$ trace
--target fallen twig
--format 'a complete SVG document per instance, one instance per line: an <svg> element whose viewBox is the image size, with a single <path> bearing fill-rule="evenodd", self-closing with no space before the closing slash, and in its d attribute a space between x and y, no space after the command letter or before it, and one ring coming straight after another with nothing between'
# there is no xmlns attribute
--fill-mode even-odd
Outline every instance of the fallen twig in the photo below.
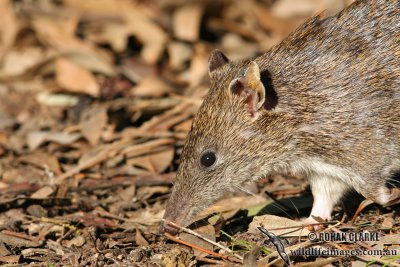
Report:
<svg viewBox="0 0 400 267"><path fill-rule="evenodd" d="M204 240L205 241L211 244L216 246L225 251L232 254L232 255L238 259L243 260L243 257L234 253L232 250L226 247L222 246L222 245L207 238L197 233L196 232L185 227L180 226L172 222L162 219L162 221L167 223L185 232L193 235Z"/></svg>
<svg viewBox="0 0 400 267"><path fill-rule="evenodd" d="M232 261L236 261L237 263L237 260L234 260L234 257L238 258L241 256L235 255L233 254L232 256L228 255L224 255L208 250L197 246L193 244L182 240L168 233L165 233L165 236L174 241L185 245L193 248L194 249L201 251L208 254L216 257L221 258Z"/></svg>
<svg viewBox="0 0 400 267"><path fill-rule="evenodd" d="M103 150L101 151L93 157L62 174L56 177L55 181L56 185L61 183L66 179L80 172L93 166L114 156L118 151L126 142L128 140L121 140L121 141L113 143L109 145Z"/></svg>
<svg viewBox="0 0 400 267"><path fill-rule="evenodd" d="M203 257L196 257L197 261L199 261L208 263L217 264L222 266L226 263L224 262L219 260L211 259Z"/></svg>
<svg viewBox="0 0 400 267"><path fill-rule="evenodd" d="M389 266L400 267L400 264L394 262L394 260L392 261L388 260L384 260L384 259L371 256L357 256L357 258L367 261L371 261L378 262L387 266Z"/></svg>

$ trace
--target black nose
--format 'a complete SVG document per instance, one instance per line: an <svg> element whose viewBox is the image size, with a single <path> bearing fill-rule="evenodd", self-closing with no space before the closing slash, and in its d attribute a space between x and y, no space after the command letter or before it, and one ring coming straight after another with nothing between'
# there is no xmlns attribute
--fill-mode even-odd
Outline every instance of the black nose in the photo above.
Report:
<svg viewBox="0 0 400 267"><path fill-rule="evenodd" d="M161 222L159 231L161 234L168 233L172 235L174 235L178 234L179 230L173 226L168 224L169 223L163 222Z"/></svg>

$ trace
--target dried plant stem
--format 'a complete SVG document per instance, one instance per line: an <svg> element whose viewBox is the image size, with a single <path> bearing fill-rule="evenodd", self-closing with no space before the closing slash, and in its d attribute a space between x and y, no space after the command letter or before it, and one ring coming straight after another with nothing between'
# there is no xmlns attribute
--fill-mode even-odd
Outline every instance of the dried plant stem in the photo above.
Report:
<svg viewBox="0 0 400 267"><path fill-rule="evenodd" d="M215 257L222 258L228 260L234 261L233 259L238 255L229 256L231 255L224 255L208 250L197 246L193 244L182 240L168 233L165 233L165 236L174 241L185 245L193 248L194 249L198 250L213 256Z"/></svg>
<svg viewBox="0 0 400 267"><path fill-rule="evenodd" d="M77 174L83 170L87 169L94 166L95 165L116 155L116 154L121 147L121 146L125 144L126 142L124 139L123 141L115 142L109 145L104 149L97 154L95 156L71 169L55 178L55 183L58 184L62 183L64 180L72 176Z"/></svg>
<svg viewBox="0 0 400 267"><path fill-rule="evenodd" d="M232 250L224 246L205 237L197 233L196 232L185 227L180 226L172 222L162 219L162 221L163 221L185 232L193 235L204 240L205 241L211 244L216 246L221 249L231 254L238 259L243 260L243 257L234 253Z"/></svg>
<svg viewBox="0 0 400 267"><path fill-rule="evenodd" d="M357 256L358 258L363 260L366 261L373 261L378 262L387 266L389 266L400 267L400 264L393 262L395 261L390 261L379 258L378 258L371 256Z"/></svg>

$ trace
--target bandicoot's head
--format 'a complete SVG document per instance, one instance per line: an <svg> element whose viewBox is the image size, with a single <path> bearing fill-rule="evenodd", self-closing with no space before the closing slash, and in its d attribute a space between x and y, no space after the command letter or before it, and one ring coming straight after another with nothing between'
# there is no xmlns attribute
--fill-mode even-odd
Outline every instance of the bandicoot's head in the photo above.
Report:
<svg viewBox="0 0 400 267"><path fill-rule="evenodd" d="M277 93L264 89L271 86L269 77L262 77L258 64L254 61L230 62L220 51L214 51L209 60L209 71L211 82L210 91L195 117L183 150L181 160L172 194L168 202L164 218L183 226L189 224L195 215L205 208L209 206L229 192L235 191L251 181L257 180L268 172L266 167L281 155L287 138L283 131L286 126L284 115L271 111L277 103ZM164 223L161 227L161 231L175 232Z"/></svg>

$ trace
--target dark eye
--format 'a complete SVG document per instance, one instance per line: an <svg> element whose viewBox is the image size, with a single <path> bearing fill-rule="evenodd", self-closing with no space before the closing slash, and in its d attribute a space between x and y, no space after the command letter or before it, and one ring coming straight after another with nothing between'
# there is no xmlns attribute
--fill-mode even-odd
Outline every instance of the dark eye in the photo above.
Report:
<svg viewBox="0 0 400 267"><path fill-rule="evenodd" d="M215 163L217 158L216 157L215 153L210 151L206 151L208 152L203 153L200 160L202 166L203 165L205 167L210 167Z"/></svg>

